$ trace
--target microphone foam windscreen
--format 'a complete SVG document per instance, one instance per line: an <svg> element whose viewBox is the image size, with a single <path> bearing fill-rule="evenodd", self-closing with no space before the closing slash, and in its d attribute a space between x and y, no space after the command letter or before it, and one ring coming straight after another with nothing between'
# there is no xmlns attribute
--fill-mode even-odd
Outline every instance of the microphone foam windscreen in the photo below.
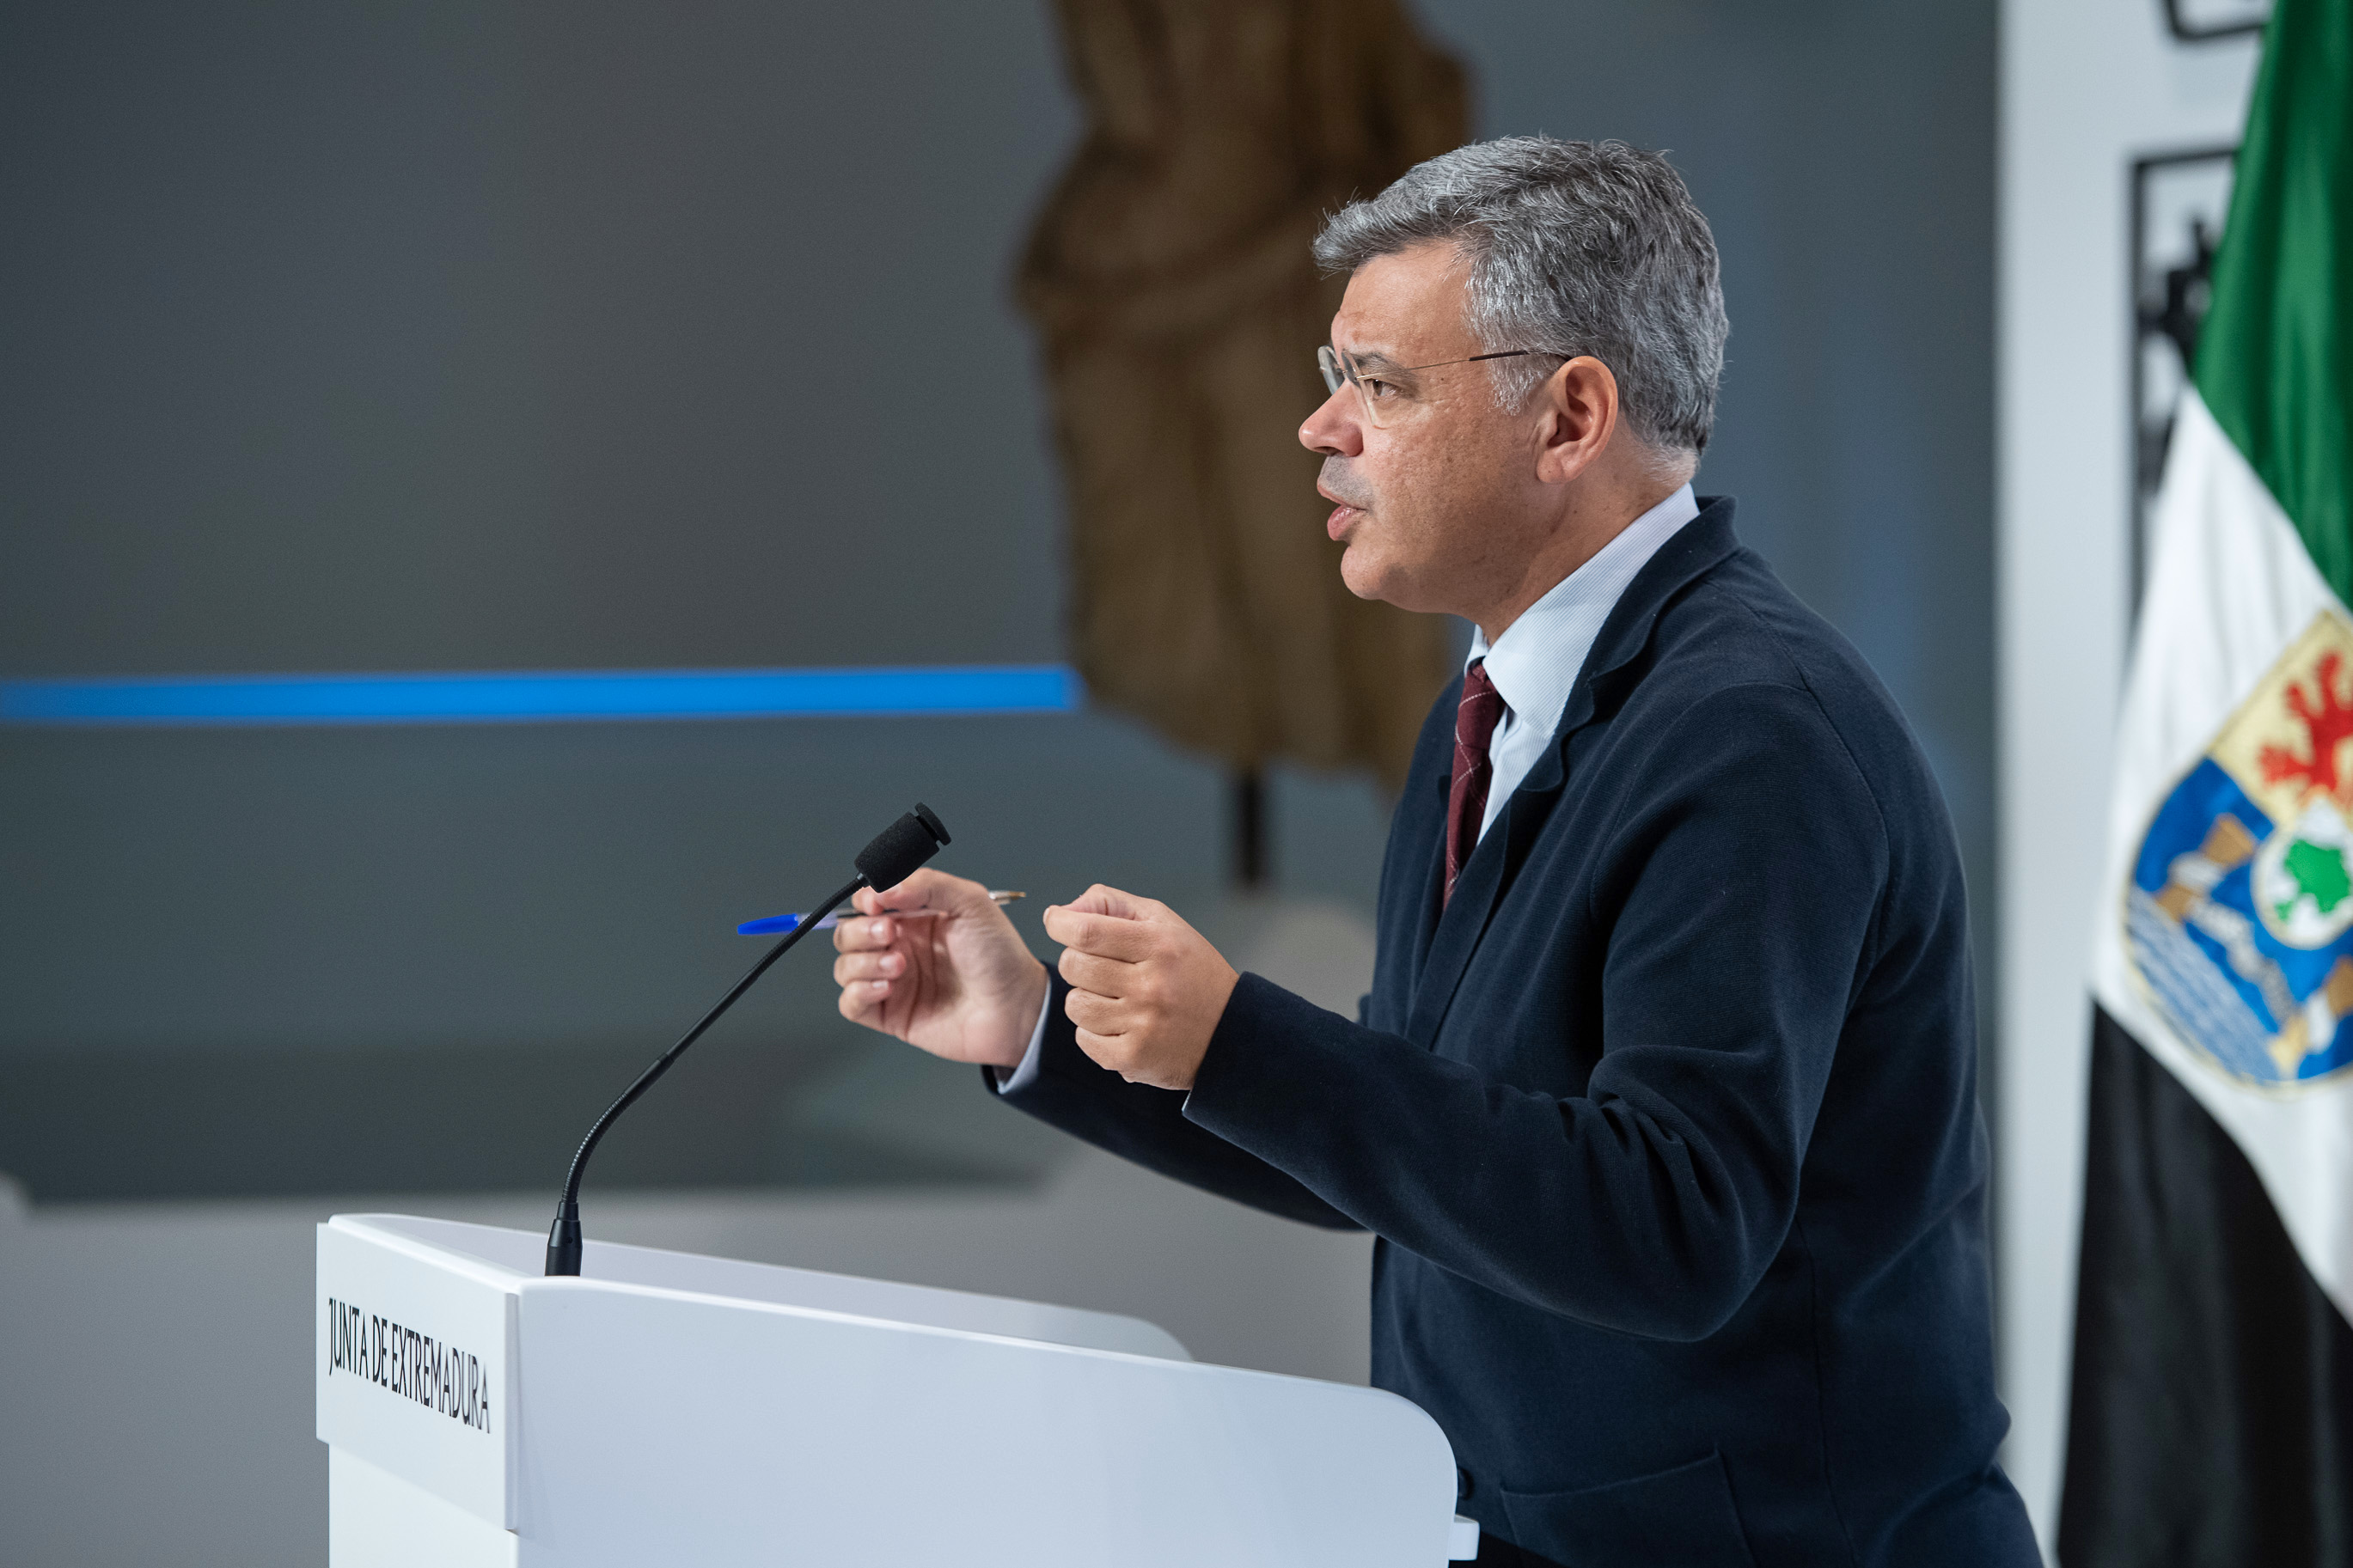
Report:
<svg viewBox="0 0 2353 1568"><path fill-rule="evenodd" d="M871 842L856 858L855 866L872 888L884 890L898 884L928 861L951 838L938 816L919 802L913 810L902 816Z"/></svg>

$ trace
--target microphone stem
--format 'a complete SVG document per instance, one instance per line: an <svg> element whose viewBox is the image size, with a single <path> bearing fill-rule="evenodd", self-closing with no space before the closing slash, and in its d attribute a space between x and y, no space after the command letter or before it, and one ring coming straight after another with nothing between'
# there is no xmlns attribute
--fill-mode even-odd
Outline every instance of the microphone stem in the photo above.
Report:
<svg viewBox="0 0 2353 1568"><path fill-rule="evenodd" d="M689 1031L636 1079L592 1126L572 1161L549 1239L545 1273L549 1276L578 1276L583 1250L583 1237L578 1212L578 1194L586 1162L609 1127L776 963L823 918L869 882L862 872L812 910L758 961Z"/></svg>

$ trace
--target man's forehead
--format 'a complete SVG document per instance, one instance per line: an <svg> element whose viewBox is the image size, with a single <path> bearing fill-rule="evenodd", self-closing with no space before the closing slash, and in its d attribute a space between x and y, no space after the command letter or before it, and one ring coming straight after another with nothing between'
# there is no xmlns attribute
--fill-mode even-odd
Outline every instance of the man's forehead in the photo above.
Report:
<svg viewBox="0 0 2353 1568"><path fill-rule="evenodd" d="M1333 325L1333 345L1366 363L1403 363L1435 344L1449 348L1469 333L1463 310L1468 268L1454 247L1440 242L1429 242L1400 252L1372 258L1353 271Z"/></svg>

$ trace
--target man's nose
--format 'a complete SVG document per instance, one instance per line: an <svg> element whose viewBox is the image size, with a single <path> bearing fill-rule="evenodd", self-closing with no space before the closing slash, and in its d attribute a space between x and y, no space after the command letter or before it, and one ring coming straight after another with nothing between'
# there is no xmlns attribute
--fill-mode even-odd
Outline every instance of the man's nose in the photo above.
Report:
<svg viewBox="0 0 2353 1568"><path fill-rule="evenodd" d="M1298 437L1303 447L1322 456L1356 457L1362 453L1363 443L1359 419L1359 408L1348 387L1345 386L1331 395L1299 428Z"/></svg>

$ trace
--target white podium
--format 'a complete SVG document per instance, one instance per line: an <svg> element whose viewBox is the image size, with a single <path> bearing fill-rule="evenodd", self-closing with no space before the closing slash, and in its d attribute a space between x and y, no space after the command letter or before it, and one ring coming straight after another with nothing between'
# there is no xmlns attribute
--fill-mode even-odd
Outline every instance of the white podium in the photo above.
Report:
<svg viewBox="0 0 2353 1568"><path fill-rule="evenodd" d="M380 1214L338 1216L318 1229L317 1436L329 1445L332 1568L848 1563L890 1568L1431 1568L1476 1554L1476 1527L1454 1518L1454 1458L1438 1426L1411 1403L1380 1391L1193 1363L1171 1335L1143 1321L1027 1302L590 1241L580 1279L543 1279L543 1237L525 1232Z"/></svg>

